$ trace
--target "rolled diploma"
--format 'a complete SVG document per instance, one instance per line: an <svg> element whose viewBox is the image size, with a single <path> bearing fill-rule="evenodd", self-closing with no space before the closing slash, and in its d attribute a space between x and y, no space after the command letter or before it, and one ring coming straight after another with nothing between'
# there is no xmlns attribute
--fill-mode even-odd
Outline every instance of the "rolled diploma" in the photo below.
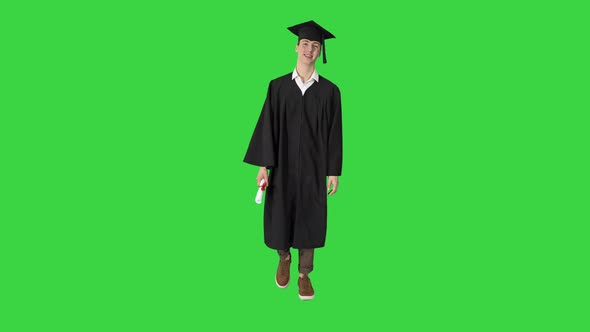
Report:
<svg viewBox="0 0 590 332"><path fill-rule="evenodd" d="M265 183L264 179L262 179L256 195L255 201L257 204L261 204L262 202L263 191L264 191L266 186Z"/></svg>

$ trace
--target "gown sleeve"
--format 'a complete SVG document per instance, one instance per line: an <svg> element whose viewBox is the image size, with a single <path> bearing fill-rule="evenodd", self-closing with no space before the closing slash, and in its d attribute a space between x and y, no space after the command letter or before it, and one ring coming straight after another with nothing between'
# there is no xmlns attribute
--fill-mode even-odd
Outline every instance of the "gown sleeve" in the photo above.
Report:
<svg viewBox="0 0 590 332"><path fill-rule="evenodd" d="M272 98L272 81L269 85L266 98L248 148L244 160L247 163L258 166L264 166L268 168L276 167L275 144L273 137L273 121Z"/></svg>
<svg viewBox="0 0 590 332"><path fill-rule="evenodd" d="M332 99L332 114L329 127L328 140L328 163L327 176L340 176L342 167L342 126L341 103L341 97L339 89L336 86Z"/></svg>

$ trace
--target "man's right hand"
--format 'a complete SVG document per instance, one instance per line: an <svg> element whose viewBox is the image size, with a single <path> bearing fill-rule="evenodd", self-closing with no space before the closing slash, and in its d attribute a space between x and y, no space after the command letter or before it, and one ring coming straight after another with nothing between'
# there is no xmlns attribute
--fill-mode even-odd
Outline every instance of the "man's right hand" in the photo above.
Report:
<svg viewBox="0 0 590 332"><path fill-rule="evenodd" d="M260 169L256 179L257 181L257 186L260 186L260 183L263 178L267 187L269 185L268 172L267 168L265 167L260 167Z"/></svg>

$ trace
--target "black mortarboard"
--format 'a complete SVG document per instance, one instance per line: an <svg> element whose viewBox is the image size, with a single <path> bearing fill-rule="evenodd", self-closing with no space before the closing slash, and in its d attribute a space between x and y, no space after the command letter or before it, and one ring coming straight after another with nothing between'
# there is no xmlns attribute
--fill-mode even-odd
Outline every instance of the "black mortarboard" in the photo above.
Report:
<svg viewBox="0 0 590 332"><path fill-rule="evenodd" d="M307 22L296 25L288 28L290 31L299 37L299 40L304 39L308 39L312 41L318 41L322 45L323 57L323 63L327 63L326 56L325 45L324 41L327 39L334 38L336 37L328 31L312 20Z"/></svg>

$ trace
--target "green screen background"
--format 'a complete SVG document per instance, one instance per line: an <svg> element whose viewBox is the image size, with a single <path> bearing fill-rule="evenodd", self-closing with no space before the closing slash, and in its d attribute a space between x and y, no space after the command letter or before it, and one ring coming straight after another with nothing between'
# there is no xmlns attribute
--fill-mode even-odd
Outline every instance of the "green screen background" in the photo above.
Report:
<svg viewBox="0 0 590 332"><path fill-rule="evenodd" d="M1 4L0 149L2 156L0 219L2 331L107 331L294 330L497 331L580 331L588 329L588 108L587 8L571 2L290 2L110 2ZM256 168L242 162L270 80L294 70L296 38L285 27L313 19L337 36L327 44L328 64L317 63L318 72L338 85L343 95L344 163L339 192L329 199L327 247L317 250L312 276L317 298L308 302L298 300L296 282L283 291L274 285L277 254L263 245L262 206L254 204Z"/></svg>

